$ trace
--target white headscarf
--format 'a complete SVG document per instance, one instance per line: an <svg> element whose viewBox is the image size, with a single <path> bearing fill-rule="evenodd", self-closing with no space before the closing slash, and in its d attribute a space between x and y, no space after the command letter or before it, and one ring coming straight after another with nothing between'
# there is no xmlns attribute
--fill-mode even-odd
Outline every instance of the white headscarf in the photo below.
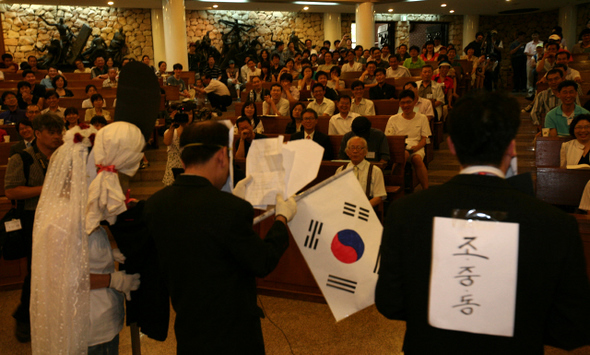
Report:
<svg viewBox="0 0 590 355"><path fill-rule="evenodd" d="M125 201L125 196L123 192L116 171L132 177L139 168L139 164L143 156L142 151L145 145L145 141L139 127L127 122L113 122L100 130L96 137L93 151L96 165L99 169L99 173L89 186L88 193L88 203L86 213L86 231L89 235L99 225L100 221L105 220L112 224L116 221L116 216L126 210Z"/></svg>

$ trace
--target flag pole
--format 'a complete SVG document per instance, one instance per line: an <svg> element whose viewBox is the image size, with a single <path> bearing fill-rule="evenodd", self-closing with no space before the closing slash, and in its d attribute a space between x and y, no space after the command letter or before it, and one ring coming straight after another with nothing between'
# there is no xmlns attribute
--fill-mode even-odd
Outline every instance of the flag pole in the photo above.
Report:
<svg viewBox="0 0 590 355"><path fill-rule="evenodd" d="M295 196L294 198L296 202L310 194L320 189L333 181L334 181L348 173L352 172L354 169L346 169L339 173L317 184L305 191ZM269 217L275 214L275 208L273 207L261 215L253 219L253 225L257 224Z"/></svg>

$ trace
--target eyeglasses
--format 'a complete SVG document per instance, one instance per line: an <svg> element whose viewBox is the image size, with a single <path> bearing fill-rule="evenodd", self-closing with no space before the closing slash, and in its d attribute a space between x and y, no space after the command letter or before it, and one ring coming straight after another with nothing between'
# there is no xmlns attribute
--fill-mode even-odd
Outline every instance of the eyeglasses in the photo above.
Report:
<svg viewBox="0 0 590 355"><path fill-rule="evenodd" d="M348 149L352 151L357 151L364 150L365 148L365 146L349 146Z"/></svg>
<svg viewBox="0 0 590 355"><path fill-rule="evenodd" d="M315 117L311 116L306 116L308 117L303 117L302 120L305 121L312 121L316 119Z"/></svg>
<svg viewBox="0 0 590 355"><path fill-rule="evenodd" d="M582 126L580 125L576 125L574 128L574 130L578 131L583 130L590 130L590 125L586 125Z"/></svg>

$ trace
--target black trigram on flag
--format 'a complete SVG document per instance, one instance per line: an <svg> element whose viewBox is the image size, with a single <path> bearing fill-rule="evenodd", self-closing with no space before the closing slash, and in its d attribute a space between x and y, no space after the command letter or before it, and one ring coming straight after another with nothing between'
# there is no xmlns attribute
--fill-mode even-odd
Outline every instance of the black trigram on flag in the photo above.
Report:
<svg viewBox="0 0 590 355"><path fill-rule="evenodd" d="M346 202L344 204L343 210L343 214L353 217L357 216L360 220L368 221L369 215L369 210L362 207L358 207L358 216L357 213L357 206L353 204Z"/></svg>
<svg viewBox="0 0 590 355"><path fill-rule="evenodd" d="M331 275L329 275L326 286L334 288L350 293L355 293L357 282L339 277Z"/></svg>
<svg viewBox="0 0 590 355"><path fill-rule="evenodd" d="M311 220L310 223L308 230L308 234L306 237L305 241L304 246L314 250L316 250L318 244L319 236L321 233L322 228L323 224L317 221Z"/></svg>

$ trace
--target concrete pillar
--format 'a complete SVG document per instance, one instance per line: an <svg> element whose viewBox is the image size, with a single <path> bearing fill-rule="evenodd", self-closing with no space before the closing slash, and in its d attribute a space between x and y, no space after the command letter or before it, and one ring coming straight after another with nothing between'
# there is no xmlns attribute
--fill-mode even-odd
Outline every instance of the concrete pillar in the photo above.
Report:
<svg viewBox="0 0 590 355"><path fill-rule="evenodd" d="M166 55L164 35L163 20L163 13L162 9L151 9L152 36L153 40L154 57L151 58L153 62L153 66L157 69L158 62L162 61L166 61Z"/></svg>
<svg viewBox="0 0 590 355"><path fill-rule="evenodd" d="M361 45L364 49L369 49L375 45L376 40L375 29L374 12L374 8L373 3L367 2L364 3L356 4L355 16L356 30L356 45Z"/></svg>
<svg viewBox="0 0 590 355"><path fill-rule="evenodd" d="M578 38L578 34L576 32L576 25L577 21L576 12L576 6L572 4L559 8L558 25L562 27L563 32L563 36L566 41L566 45L569 51L571 51L573 47L577 42Z"/></svg>
<svg viewBox="0 0 590 355"><path fill-rule="evenodd" d="M339 40L342 38L341 25L341 13L324 13L324 39L329 41L333 44L335 40Z"/></svg>
<svg viewBox="0 0 590 355"><path fill-rule="evenodd" d="M179 63L183 65L183 70L188 72L188 46L186 32L186 25L184 0L162 0L163 25L166 57L168 66L170 69L175 63Z"/></svg>
<svg viewBox="0 0 590 355"><path fill-rule="evenodd" d="M462 42L463 48L457 51L457 55L464 55L463 49L471 42L475 40L475 35L479 29L479 15L464 15L463 28L463 40Z"/></svg>

